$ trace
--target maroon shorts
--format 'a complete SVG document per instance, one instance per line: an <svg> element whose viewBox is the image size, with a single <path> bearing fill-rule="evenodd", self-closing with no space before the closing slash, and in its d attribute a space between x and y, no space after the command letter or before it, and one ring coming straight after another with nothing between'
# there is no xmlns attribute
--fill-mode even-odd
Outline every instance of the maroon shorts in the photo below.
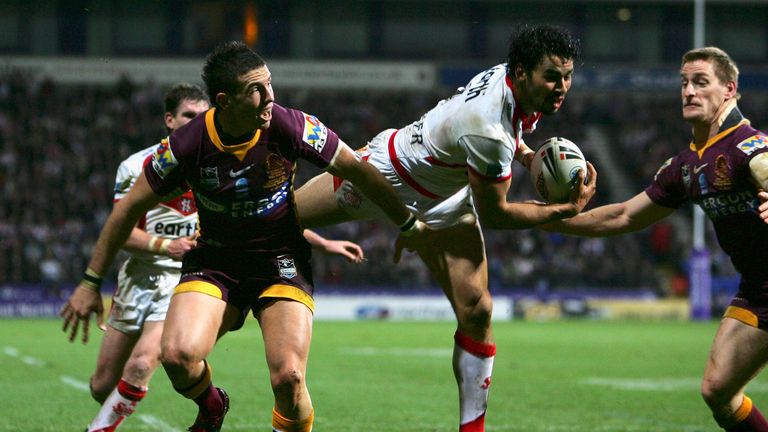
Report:
<svg viewBox="0 0 768 432"><path fill-rule="evenodd" d="M742 281L739 290L724 313L724 317L729 317L740 321L753 327L768 331L768 295L765 284L749 284Z"/></svg>
<svg viewBox="0 0 768 432"><path fill-rule="evenodd" d="M274 255L202 246L192 250L185 255L179 284L173 294L193 291L210 295L223 300L241 311L241 317L229 330L236 330L241 328L250 309L255 314L267 302L279 298L298 301L314 312L312 269L310 263L311 252L299 252Z"/></svg>

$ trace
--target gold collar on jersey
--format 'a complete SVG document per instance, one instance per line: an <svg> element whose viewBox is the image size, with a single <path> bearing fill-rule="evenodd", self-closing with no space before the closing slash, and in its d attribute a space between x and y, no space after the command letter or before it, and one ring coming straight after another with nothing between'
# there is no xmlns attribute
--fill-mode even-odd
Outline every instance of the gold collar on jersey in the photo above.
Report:
<svg viewBox="0 0 768 432"><path fill-rule="evenodd" d="M244 159L247 153L259 140L262 130L258 129L254 135L249 141L239 144L229 146L225 146L219 136L214 123L214 117L215 107L206 112L205 116L206 128L210 138L213 143L220 151L232 154L241 161Z"/></svg>

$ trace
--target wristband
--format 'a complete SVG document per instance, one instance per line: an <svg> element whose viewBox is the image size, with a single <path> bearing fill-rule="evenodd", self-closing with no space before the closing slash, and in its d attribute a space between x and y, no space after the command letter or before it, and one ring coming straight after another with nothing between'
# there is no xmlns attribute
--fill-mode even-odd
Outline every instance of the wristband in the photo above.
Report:
<svg viewBox="0 0 768 432"><path fill-rule="evenodd" d="M166 253L171 242L171 240L166 238L161 240L160 238L152 236L149 241L147 247L150 252L158 254L164 254Z"/></svg>
<svg viewBox="0 0 768 432"><path fill-rule="evenodd" d="M528 154L535 153L535 151L529 148L522 151L523 152L516 153L516 159L521 159L528 155Z"/></svg>
<svg viewBox="0 0 768 432"><path fill-rule="evenodd" d="M400 229L403 233L408 231L414 227L416 223L417 219L415 215L412 212L409 217L406 221L406 222L399 226Z"/></svg>
<svg viewBox="0 0 768 432"><path fill-rule="evenodd" d="M84 273L82 279L81 284L99 293L103 278L101 276L89 267L88 267Z"/></svg>
<svg viewBox="0 0 768 432"><path fill-rule="evenodd" d="M424 230L425 224L417 219L415 219L415 221L411 226L411 227L401 232L402 237L409 237L416 233Z"/></svg>

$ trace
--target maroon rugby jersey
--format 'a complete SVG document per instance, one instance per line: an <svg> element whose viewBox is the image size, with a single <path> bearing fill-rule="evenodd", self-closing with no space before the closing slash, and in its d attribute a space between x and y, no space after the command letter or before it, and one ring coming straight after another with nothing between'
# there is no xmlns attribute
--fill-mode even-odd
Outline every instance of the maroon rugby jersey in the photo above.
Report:
<svg viewBox="0 0 768 432"><path fill-rule="evenodd" d="M215 107L177 130L160 145L145 169L145 174L154 192L160 195L166 195L189 186L193 191L197 203L201 230L200 244L224 247L245 247L248 251L267 252L287 252L298 247L308 247L301 233L296 214L293 193L293 178L297 159L302 158L324 169L330 164L339 147L338 135L325 127L315 116L274 104L272 111L272 118L269 128L258 131L250 141L232 146L224 146L214 125Z"/></svg>
<svg viewBox="0 0 768 432"><path fill-rule="evenodd" d="M655 203L666 207L677 208L689 199L702 208L712 222L720 245L730 257L735 267L742 275L745 282L761 285L768 280L765 247L768 241L768 227L756 213L760 202L757 196L757 188L752 179L749 162L755 156L768 150L768 138L766 134L753 128L735 108L728 117L717 135L711 139L702 150L696 151L693 145L667 161L661 166L646 193Z"/></svg>

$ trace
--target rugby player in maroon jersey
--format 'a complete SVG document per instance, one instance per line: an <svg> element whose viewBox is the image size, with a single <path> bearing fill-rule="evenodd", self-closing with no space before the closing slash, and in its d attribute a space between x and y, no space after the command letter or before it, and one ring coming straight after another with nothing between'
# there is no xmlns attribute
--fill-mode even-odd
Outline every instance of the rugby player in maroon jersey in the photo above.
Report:
<svg viewBox="0 0 768 432"><path fill-rule="evenodd" d="M690 50L682 57L681 80L682 116L692 127L692 142L680 153L666 161L659 169L651 184L642 192L624 202L601 206L566 220L550 224L545 228L565 233L588 236L605 236L637 231L671 214L689 200L701 207L712 222L720 245L741 275L739 290L726 310L712 345L701 386L701 393L719 426L730 432L768 431L768 424L758 409L744 393L744 388L768 361L768 258L765 247L768 242L768 208L766 204L768 184L768 135L752 127L738 108L738 68L727 54L716 46Z"/></svg>
<svg viewBox="0 0 768 432"><path fill-rule="evenodd" d="M205 360L220 336L242 326L249 311L260 321L275 402L271 420L274 431L311 431L315 412L304 380L312 330L313 290L309 243L304 239L295 208L292 183L297 160L304 159L331 173L354 182L369 197L376 202L418 249L429 240L430 230L401 203L387 180L374 168L356 154L313 115L276 104L270 71L261 57L241 42L227 42L216 47L206 60L202 75L214 108L197 117L165 139L129 193L116 204L99 237L83 281L61 313L74 335L82 321L85 333L96 301L88 282L99 281L140 216L166 197L191 188L197 204L201 227L197 246L184 256L180 282L171 299L161 343L163 365L176 391L198 404L198 416L189 431L219 431L229 405L227 393L212 384L211 366Z"/></svg>

